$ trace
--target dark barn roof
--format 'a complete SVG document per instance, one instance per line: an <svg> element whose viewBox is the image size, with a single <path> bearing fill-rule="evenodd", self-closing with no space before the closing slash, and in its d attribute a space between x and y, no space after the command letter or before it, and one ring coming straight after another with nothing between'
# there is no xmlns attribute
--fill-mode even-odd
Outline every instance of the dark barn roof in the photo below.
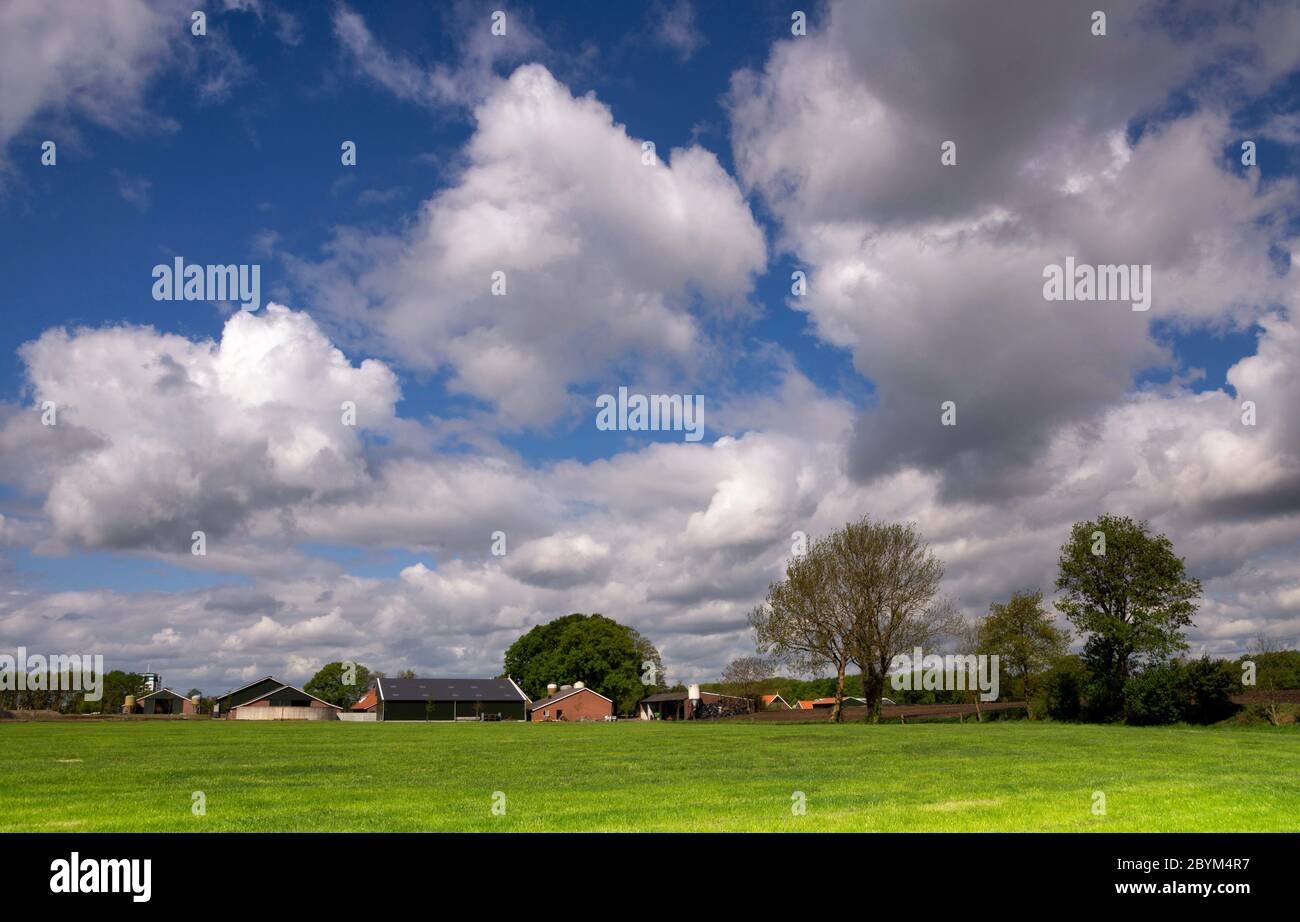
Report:
<svg viewBox="0 0 1300 922"><path fill-rule="evenodd" d="M376 682L380 697L384 701L516 701L527 700L514 683L507 679L465 678L424 678L406 679L378 678Z"/></svg>
<svg viewBox="0 0 1300 922"><path fill-rule="evenodd" d="M218 702L223 702L240 693L266 683L271 683L278 687L285 685L273 676L268 675L218 696L215 700Z"/></svg>
<svg viewBox="0 0 1300 922"><path fill-rule="evenodd" d="M136 699L138 703L145 700L161 696L183 701L190 700L169 688L161 688L150 693L143 695Z"/></svg>
<svg viewBox="0 0 1300 922"><path fill-rule="evenodd" d="M666 692L657 694L641 699L641 703L650 703L668 701L672 701L687 700L689 693L685 691L679 692Z"/></svg>
<svg viewBox="0 0 1300 922"><path fill-rule="evenodd" d="M311 698L329 707L342 710L341 706L334 704L309 693L303 689L282 682L279 687L270 690L262 694L242 702L234 707L243 707L287 691Z"/></svg>
<svg viewBox="0 0 1300 922"><path fill-rule="evenodd" d="M267 676L226 693L215 699L218 703L230 702L223 706L223 710L230 710L256 702L287 689L314 699L327 705L342 710L338 706L312 695L304 690L281 681L272 676ZM238 700L231 700L238 695ZM264 686L255 691L259 686Z"/></svg>

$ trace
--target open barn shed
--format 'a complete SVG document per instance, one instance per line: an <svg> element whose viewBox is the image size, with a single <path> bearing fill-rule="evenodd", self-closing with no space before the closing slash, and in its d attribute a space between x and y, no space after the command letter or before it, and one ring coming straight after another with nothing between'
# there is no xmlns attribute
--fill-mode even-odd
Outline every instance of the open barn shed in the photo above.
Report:
<svg viewBox="0 0 1300 922"><path fill-rule="evenodd" d="M753 709L752 702L747 698L700 690L697 685L692 685L688 690L668 692L652 695L638 702L637 717L643 720L696 720L750 713Z"/></svg>
<svg viewBox="0 0 1300 922"><path fill-rule="evenodd" d="M192 715L197 713L197 707L194 701L183 696L168 688L160 688L155 691L149 693L136 700L132 713L151 715Z"/></svg>

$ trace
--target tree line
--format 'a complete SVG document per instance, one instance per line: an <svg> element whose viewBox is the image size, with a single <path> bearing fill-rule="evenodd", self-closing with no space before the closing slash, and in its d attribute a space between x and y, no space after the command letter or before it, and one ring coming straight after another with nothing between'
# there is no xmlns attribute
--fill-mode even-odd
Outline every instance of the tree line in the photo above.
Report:
<svg viewBox="0 0 1300 922"><path fill-rule="evenodd" d="M140 697L147 693L144 676L138 673L119 670L104 673L100 700L89 700L84 690L71 688L75 684L81 684L84 688L85 682L74 683L66 672L53 676L46 673L30 674L23 689L18 689L13 681L0 682L0 711L38 710L53 711L63 714L119 714L128 696ZM185 696L201 695L200 689L191 689Z"/></svg>
<svg viewBox="0 0 1300 922"><path fill-rule="evenodd" d="M820 690L836 699L831 718L840 721L846 694L868 700L867 720L878 721L883 696L901 703L958 702L970 694L953 690L900 692L890 688L891 662L918 647L930 649L943 642L970 654L999 655L1002 699L1027 700L1031 716L1141 724L1220 720L1235 709L1229 696L1242 690L1242 676L1260 666L1264 688L1281 688L1294 679L1283 650L1242 657L1236 664L1210 658L1188 661L1185 631L1191 626L1202 588L1164 534L1153 534L1148 523L1110 514L1074 525L1059 554L1055 606L1083 641L1081 654L1069 655L1070 634L1056 625L1039 591L1021 591L974 619L963 619L940 593L944 568L913 523L876 522L865 517L819 539L787 563L784 579L774 582L749 616L759 655L734 661L724 673L722 685L752 695ZM773 674L782 667L804 674L833 676L797 687Z"/></svg>

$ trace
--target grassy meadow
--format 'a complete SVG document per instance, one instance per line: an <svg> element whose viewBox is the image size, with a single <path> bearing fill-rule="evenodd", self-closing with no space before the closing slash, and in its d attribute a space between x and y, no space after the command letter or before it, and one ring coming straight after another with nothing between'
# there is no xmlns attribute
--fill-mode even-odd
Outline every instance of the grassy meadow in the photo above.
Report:
<svg viewBox="0 0 1300 922"><path fill-rule="evenodd" d="M1293 728L1140 728L1011 721L974 724L862 725L731 723L503 724L290 723L193 720L0 723L0 831L701 831L1293 831L1300 830L1300 734ZM494 791L505 794L505 816L492 815ZM1106 815L1093 815L1094 791L1105 793ZM206 816L191 811L196 790L206 797ZM792 813L795 791L806 795L805 815Z"/></svg>

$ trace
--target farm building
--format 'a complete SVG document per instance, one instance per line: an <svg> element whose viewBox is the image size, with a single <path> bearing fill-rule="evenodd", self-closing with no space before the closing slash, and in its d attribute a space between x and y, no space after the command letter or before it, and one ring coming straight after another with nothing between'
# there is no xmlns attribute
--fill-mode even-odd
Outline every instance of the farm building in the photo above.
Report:
<svg viewBox="0 0 1300 922"><path fill-rule="evenodd" d="M335 719L341 708L270 676L216 698L215 716L223 716L235 719L286 720L291 719L311 720Z"/></svg>
<svg viewBox="0 0 1300 922"><path fill-rule="evenodd" d="M368 713L374 711L377 705L378 700L376 688L372 685L366 691L360 699L351 706L350 710L354 712L363 712Z"/></svg>
<svg viewBox="0 0 1300 922"><path fill-rule="evenodd" d="M681 720L702 719L748 713L752 710L752 702L747 698L700 690L697 685L691 685L688 691L659 693L638 701L638 718L645 720L659 719L668 720Z"/></svg>
<svg viewBox="0 0 1300 922"><path fill-rule="evenodd" d="M802 699L798 701L798 709L807 710L831 709L835 703L835 698L831 697L823 697L816 699Z"/></svg>
<svg viewBox="0 0 1300 922"><path fill-rule="evenodd" d="M512 679L466 678L432 678L394 679L385 677L376 679L377 701L375 711L378 720L444 721L463 720L527 720L530 700Z"/></svg>
<svg viewBox="0 0 1300 922"><path fill-rule="evenodd" d="M129 713L161 715L159 714L192 715L197 713L197 706L194 701L166 688L160 688L142 696L135 702Z"/></svg>
<svg viewBox="0 0 1300 922"><path fill-rule="evenodd" d="M762 695L760 699L761 706L765 709L792 709L793 706L788 703L780 694L771 694L769 695Z"/></svg>
<svg viewBox="0 0 1300 922"><path fill-rule="evenodd" d="M798 701L796 709L811 710L828 710L833 708L835 701L835 697L825 697L816 699ZM865 698L850 696L845 696L842 703L844 708L857 707L867 707L869 703ZM892 706L896 703L888 698L882 698L882 704L886 706Z"/></svg>
<svg viewBox="0 0 1300 922"><path fill-rule="evenodd" d="M558 687L554 684L548 685L548 697L530 705L530 719L534 721L558 721L603 720L613 715L614 703L611 699L588 688L581 681L573 684Z"/></svg>
<svg viewBox="0 0 1300 922"><path fill-rule="evenodd" d="M846 696L843 701L843 707L869 707L869 702L865 698L850 696ZM881 697L881 703L885 706L895 706L895 702L887 697Z"/></svg>

